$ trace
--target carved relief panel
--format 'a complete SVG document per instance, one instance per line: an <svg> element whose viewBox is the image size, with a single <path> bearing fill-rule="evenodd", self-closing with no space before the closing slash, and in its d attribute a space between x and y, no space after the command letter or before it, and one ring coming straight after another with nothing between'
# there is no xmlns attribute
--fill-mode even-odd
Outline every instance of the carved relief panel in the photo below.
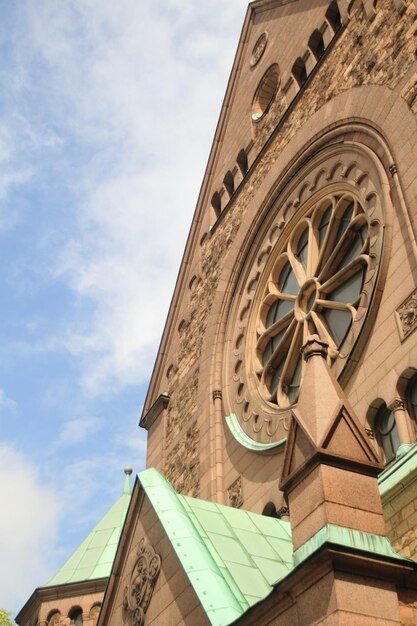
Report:
<svg viewBox="0 0 417 626"><path fill-rule="evenodd" d="M142 626L145 622L145 617L161 567L161 560L160 555L156 554L145 538L142 538L137 549L137 557L130 575L129 581L124 590L123 597L123 623L127 626Z"/></svg>

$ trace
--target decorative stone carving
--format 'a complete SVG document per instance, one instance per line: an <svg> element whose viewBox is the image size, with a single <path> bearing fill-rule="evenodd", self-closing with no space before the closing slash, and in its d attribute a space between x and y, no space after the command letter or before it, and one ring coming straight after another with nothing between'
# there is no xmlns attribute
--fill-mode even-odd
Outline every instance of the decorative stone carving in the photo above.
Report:
<svg viewBox="0 0 417 626"><path fill-rule="evenodd" d="M139 544L137 552L137 558L132 569L129 581L124 590L123 599L123 623L129 626L143 626L146 614L161 567L161 559L159 555L155 553L152 547L145 538L142 538Z"/></svg>
<svg viewBox="0 0 417 626"><path fill-rule="evenodd" d="M213 400L214 401L218 399L222 400L222 391L217 389L218 390L214 390L212 394Z"/></svg>
<svg viewBox="0 0 417 626"><path fill-rule="evenodd" d="M297 386L305 366L298 358L304 328L316 333L330 344L328 360L336 377L340 377L355 352L359 353L366 341L359 336L367 320L370 307L375 305L374 290L379 279L378 267L381 259L384 216L377 173L373 164L359 146L353 146L347 151L336 145L323 152L319 161L299 171L296 180L282 193L255 236L242 268L235 296L228 312L223 373L223 407L226 415L234 415L245 434L258 443L278 443L287 437L292 407L297 399ZM352 236L361 248L355 256L356 280L350 303L338 303L332 314L344 320L344 333L335 339L336 329L330 332L327 322L330 316L326 309L328 297L322 298L323 286L318 277L319 265L305 276L297 263L297 249L303 249L313 268L314 248L309 244L304 247L302 236L313 225L322 223L327 235L323 235L321 253L323 258L332 252L332 235L336 236L337 219L342 213L350 218L341 246L348 255L347 240ZM331 283L336 295L353 275L344 273ZM327 268L329 279L335 276L339 266L335 263ZM343 198L335 190L343 177ZM282 278L284 293L279 292L277 285ZM292 264L287 260L288 250L291 251ZM349 318L353 306L357 312ZM363 281L358 280L363 270ZM294 278L293 285L288 277ZM347 212L353 204L353 211Z"/></svg>
<svg viewBox="0 0 417 626"><path fill-rule="evenodd" d="M281 519L282 517L290 515L289 514L289 507L284 505L277 509L276 513L277 517Z"/></svg>
<svg viewBox="0 0 417 626"><path fill-rule="evenodd" d="M393 163L389 166L389 170L392 176L394 176L398 171L397 165L394 163Z"/></svg>
<svg viewBox="0 0 417 626"><path fill-rule="evenodd" d="M375 439L375 430L371 428L365 428L366 434L368 435L369 439Z"/></svg>
<svg viewBox="0 0 417 626"><path fill-rule="evenodd" d="M412 292L412 293L400 306L397 310L397 318L401 340L402 341L416 329L417 325L417 289Z"/></svg>
<svg viewBox="0 0 417 626"><path fill-rule="evenodd" d="M253 68L260 60L263 55L267 45L268 35L266 31L264 31L257 40L253 49L252 54L250 60L250 64Z"/></svg>
<svg viewBox="0 0 417 626"><path fill-rule="evenodd" d="M243 504L243 497L242 480L240 475L232 484L228 489L229 505L235 508L240 508Z"/></svg>
<svg viewBox="0 0 417 626"><path fill-rule="evenodd" d="M404 400L400 398L396 398L390 405L389 407L394 413L399 410L404 411L405 409L405 404Z"/></svg>

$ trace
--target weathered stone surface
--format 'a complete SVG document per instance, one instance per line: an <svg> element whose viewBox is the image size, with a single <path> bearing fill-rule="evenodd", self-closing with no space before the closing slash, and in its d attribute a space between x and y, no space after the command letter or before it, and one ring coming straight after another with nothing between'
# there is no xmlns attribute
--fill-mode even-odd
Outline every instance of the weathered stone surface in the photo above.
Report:
<svg viewBox="0 0 417 626"><path fill-rule="evenodd" d="M196 496L199 494L199 431L195 422L192 427L187 431L183 437L167 456L165 471L165 475L177 492L185 495Z"/></svg>

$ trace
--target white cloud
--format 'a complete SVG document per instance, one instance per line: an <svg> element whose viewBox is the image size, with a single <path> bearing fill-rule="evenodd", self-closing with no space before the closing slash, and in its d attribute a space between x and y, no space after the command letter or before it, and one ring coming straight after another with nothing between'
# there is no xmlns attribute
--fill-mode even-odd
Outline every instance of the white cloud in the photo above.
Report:
<svg viewBox="0 0 417 626"><path fill-rule="evenodd" d="M16 402L13 399L9 398L4 390L5 389L0 388L0 411L1 409L8 410L15 410L17 405L16 406Z"/></svg>
<svg viewBox="0 0 417 626"><path fill-rule="evenodd" d="M95 417L86 417L69 420L65 423L60 433L57 441L54 447L65 447L75 445L83 442L101 429L101 424L99 419ZM92 438L92 443L94 442L94 438Z"/></svg>
<svg viewBox="0 0 417 626"><path fill-rule="evenodd" d="M50 109L51 126L61 125L90 155L72 182L79 201L76 213L76 229L51 269L53 277L67 281L79 301L88 305L90 318L76 318L59 343L81 360L83 386L90 393L116 392L125 386L143 381L149 374L162 329L213 134L246 5L239 0L225 4L219 0L197 4L188 0L160 0L154 3L138 3L132 0L85 0L75 5L38 0L26 3L28 30L24 40L27 57L40 59L48 69L48 84L43 87L44 106ZM53 149L60 133L43 127L42 134L33 130L33 135L50 137ZM234 19L235 33L229 28Z"/></svg>
<svg viewBox="0 0 417 626"><path fill-rule="evenodd" d="M0 567L0 605L7 600L7 609L16 612L28 598L35 588L46 581L54 573L51 569L51 557L54 553L57 527L59 515L59 507L57 495L49 488L40 482L38 468L15 450L7 445L0 443L0 484L1 504L0 527L0 551L2 567Z"/></svg>

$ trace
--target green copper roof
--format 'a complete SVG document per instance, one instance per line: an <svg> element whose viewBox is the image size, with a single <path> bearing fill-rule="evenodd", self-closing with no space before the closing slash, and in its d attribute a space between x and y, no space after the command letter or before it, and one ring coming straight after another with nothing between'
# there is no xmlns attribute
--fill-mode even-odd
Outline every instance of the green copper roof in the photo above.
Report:
<svg viewBox="0 0 417 626"><path fill-rule="evenodd" d="M284 521L197 499L178 495L167 481L154 469L150 468L140 473L138 477L160 520L174 549L211 623L216 626L226 626L236 620L251 606L267 597L276 583L286 576L293 567L290 523Z"/></svg>
<svg viewBox="0 0 417 626"><path fill-rule="evenodd" d="M381 497L385 496L389 492L396 487L400 489L404 488L411 479L413 479L413 476L417 476L417 444L413 444L406 453L396 459L396 461L387 467L378 477L379 489Z"/></svg>
<svg viewBox="0 0 417 626"><path fill-rule="evenodd" d="M249 450L259 452L265 452L283 445L286 441L286 437L276 442L268 443L261 443L254 440L245 433L240 424L235 414L233 413L225 417L225 420L232 434L236 441Z"/></svg>
<svg viewBox="0 0 417 626"><path fill-rule="evenodd" d="M328 524L321 529L294 553L294 566L298 566L326 543L330 543L335 545L354 549L393 559L409 562L413 562L412 560L394 551L387 537L335 525Z"/></svg>
<svg viewBox="0 0 417 626"><path fill-rule="evenodd" d="M129 468L127 468L123 494L114 504L73 554L58 572L45 586L46 587L102 578L110 575L119 539L131 497L130 489Z"/></svg>

